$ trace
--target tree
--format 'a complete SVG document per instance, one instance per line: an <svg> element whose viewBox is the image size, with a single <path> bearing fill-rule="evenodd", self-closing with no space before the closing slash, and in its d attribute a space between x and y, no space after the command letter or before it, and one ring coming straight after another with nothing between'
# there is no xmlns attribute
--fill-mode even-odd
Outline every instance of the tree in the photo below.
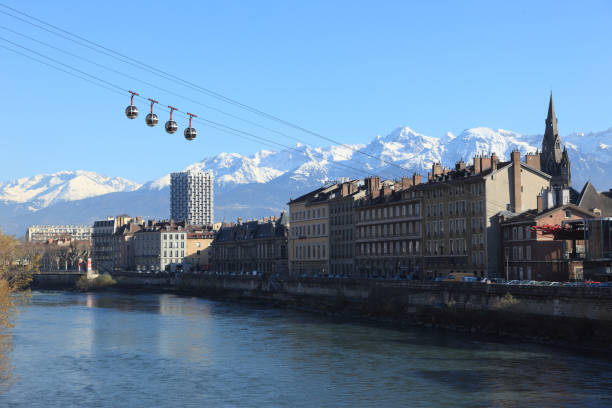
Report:
<svg viewBox="0 0 612 408"><path fill-rule="evenodd" d="M8 354L12 347L11 336L7 330L13 326L14 318L17 311L15 302L19 299L18 294L24 299L29 296L29 285L32 274L38 271L41 254L24 245L20 244L14 237L5 235L0 230L0 383L5 383L10 377Z"/></svg>

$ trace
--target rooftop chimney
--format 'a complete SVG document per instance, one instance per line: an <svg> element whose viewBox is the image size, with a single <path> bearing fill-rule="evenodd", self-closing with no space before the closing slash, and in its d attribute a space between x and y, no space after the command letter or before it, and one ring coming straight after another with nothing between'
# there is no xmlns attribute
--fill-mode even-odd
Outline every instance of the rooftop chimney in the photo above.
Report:
<svg viewBox="0 0 612 408"><path fill-rule="evenodd" d="M537 212L540 213L544 210L544 206L542 193L537 196Z"/></svg>
<svg viewBox="0 0 612 408"><path fill-rule="evenodd" d="M498 159L497 155L493 152L491 155L491 167L493 171L496 171L497 169L498 163Z"/></svg>
<svg viewBox="0 0 612 408"><path fill-rule="evenodd" d="M514 203L514 212L522 212L522 207L521 184L521 173L520 152L517 150L513 150L511 154L512 166L512 175L513 173L512 187Z"/></svg>
<svg viewBox="0 0 612 408"><path fill-rule="evenodd" d="M480 156L478 155L476 155L473 160L474 164L474 174L480 174L481 172L481 163Z"/></svg>
<svg viewBox="0 0 612 408"><path fill-rule="evenodd" d="M414 173L412 177L412 185L415 186L421 183L421 175L417 173Z"/></svg>

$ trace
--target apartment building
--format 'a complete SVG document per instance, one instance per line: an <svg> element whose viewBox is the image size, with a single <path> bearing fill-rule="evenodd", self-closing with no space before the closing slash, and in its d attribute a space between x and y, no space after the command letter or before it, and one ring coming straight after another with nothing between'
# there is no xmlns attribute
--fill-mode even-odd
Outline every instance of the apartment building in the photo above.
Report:
<svg viewBox="0 0 612 408"><path fill-rule="evenodd" d="M544 233L537 227L543 227L548 225L561 226L564 221L584 220L594 218L594 214L566 201L559 203L556 207L548 206L546 201L540 195L537 209L528 210L519 214L511 213L501 213L499 219L502 233L500 237L502 244L502 255L499 260L499 270L503 271L502 276L510 280L539 280L554 281L583 280L583 261L585 253L585 247L584 240L556 239L554 235Z"/></svg>
<svg viewBox="0 0 612 408"><path fill-rule="evenodd" d="M187 233L186 226L184 222L165 221L156 223L149 221L146 227L134 233L134 256L137 271L146 272L183 272L185 269L185 259L187 247Z"/></svg>
<svg viewBox="0 0 612 408"><path fill-rule="evenodd" d="M331 269L329 250L330 246L329 223L329 201L333 194L340 188L340 184L336 183L320 188L292 200L288 203L291 228L289 236L289 273L294 276L303 276L326 275L330 273Z"/></svg>
<svg viewBox="0 0 612 408"><path fill-rule="evenodd" d="M210 229L200 229L198 230L187 232L187 247L185 263L187 272L199 272L211 270L212 258L212 249L211 245L214 238L214 232Z"/></svg>
<svg viewBox="0 0 612 408"><path fill-rule="evenodd" d="M237 224L222 226L217 233L212 244L212 267L216 272L227 273L257 272L269 275L288 275L288 264L287 243L289 227L288 215L284 212L278 217L273 217L243 222L239 219Z"/></svg>
<svg viewBox="0 0 612 408"><path fill-rule="evenodd" d="M355 223L354 211L355 203L366 196L366 187L358 180L343 182L338 189L334 190L330 196L329 203L329 226L330 246L329 250L330 262L330 270L332 274L351 277L355 276L355 247L354 243Z"/></svg>
<svg viewBox="0 0 612 408"><path fill-rule="evenodd" d="M25 236L26 242L44 242L61 238L68 238L80 241L91 241L93 229L91 226L83 225L32 225L27 228Z"/></svg>
<svg viewBox="0 0 612 408"><path fill-rule="evenodd" d="M135 233L143 228L145 226L139 216L135 219L131 220L124 225L116 229L116 230L112 237L112 254L113 270L135 270L135 262L134 239Z"/></svg>
<svg viewBox="0 0 612 408"><path fill-rule="evenodd" d="M101 273L106 272L112 272L113 268L113 236L117 230L119 228L133 219L126 215L121 215L114 217L109 217L105 220L95 221L92 230L92 264L93 268ZM142 221L138 219L140 223Z"/></svg>
<svg viewBox="0 0 612 408"><path fill-rule="evenodd" d="M355 218L355 254L356 272L355 277L366 278L420 277L422 269L422 261L421 196L414 186L420 184L421 176L416 174L411 178L404 178L400 181L387 181L381 182L379 177L371 177L365 180L366 188L366 196L357 201L354 208Z"/></svg>
<svg viewBox="0 0 612 408"><path fill-rule="evenodd" d="M212 171L203 172L203 171L193 169L183 172L176 172L171 174L171 192L170 197L171 219L178 221L184 220L191 225L212 225L214 218L213 197L214 187L213 189L214 179Z"/></svg>
<svg viewBox="0 0 612 408"><path fill-rule="evenodd" d="M498 276L499 242L499 228L495 222L495 216L501 211L520 212L537 207L537 196L544 189L549 187L551 176L539 171L539 155L526 155L526 162L520 162L520 152L513 151L509 162L500 162L494 152L489 156L476 156L472 165L468 167L461 161L456 164L453 170L444 168L438 163L434 164L426 182L414 188L422 193L423 203L423 227L424 271L423 278L428 279L456 272L472 273L476 276Z"/></svg>

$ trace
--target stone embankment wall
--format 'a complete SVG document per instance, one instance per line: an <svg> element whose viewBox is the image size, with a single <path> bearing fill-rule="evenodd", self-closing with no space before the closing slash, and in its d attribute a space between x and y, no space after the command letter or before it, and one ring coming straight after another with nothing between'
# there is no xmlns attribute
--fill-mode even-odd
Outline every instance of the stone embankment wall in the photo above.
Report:
<svg viewBox="0 0 612 408"><path fill-rule="evenodd" d="M515 286L468 283L393 281L368 281L341 279L305 279L282 281L253 277L213 276L193 274L184 274L178 277L167 273L149 274L123 272L112 274L119 288L143 291L168 291L228 299L255 301L329 314L370 319L401 325L415 325L444 328L458 331L475 332L496 336L602 351L612 354L612 288ZM81 274L37 274L32 285L36 288L73 288Z"/></svg>
<svg viewBox="0 0 612 408"><path fill-rule="evenodd" d="M43 271L43 272L32 275L32 280L31 287L34 289L74 289L79 278L84 275L84 272L68 271Z"/></svg>
<svg viewBox="0 0 612 408"><path fill-rule="evenodd" d="M176 281L176 286L179 291L226 298L237 298L277 303L306 310L386 321L396 324L418 325L451 329L566 346L612 352L612 288L513 286L470 283L399 282L305 279L284 282L242 277L214 277L195 275L185 275Z"/></svg>

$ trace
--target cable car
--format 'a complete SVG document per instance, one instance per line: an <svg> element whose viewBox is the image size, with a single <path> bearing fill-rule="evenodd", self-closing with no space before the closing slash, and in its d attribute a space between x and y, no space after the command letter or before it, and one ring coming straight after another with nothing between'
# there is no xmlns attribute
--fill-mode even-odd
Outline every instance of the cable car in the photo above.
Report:
<svg viewBox="0 0 612 408"><path fill-rule="evenodd" d="M139 112L137 107L133 104L133 100L134 96L139 96L139 94L132 91L127 91L132 94L131 95L131 101L129 106L125 109L125 113L128 118L131 119L135 119L138 115Z"/></svg>
<svg viewBox="0 0 612 408"><path fill-rule="evenodd" d="M174 110L178 109L171 106L167 107L170 108L170 118L165 124L165 129L169 134L173 134L178 130L178 126L176 122L172 120L172 114Z"/></svg>
<svg viewBox="0 0 612 408"><path fill-rule="evenodd" d="M190 141L196 138L197 134L196 129L192 127L191 126L192 118L197 116L193 114L189 113L186 114L190 116L189 121L189 127L187 127L184 131L184 138Z"/></svg>
<svg viewBox="0 0 612 408"><path fill-rule="evenodd" d="M148 126L152 127L156 126L159 120L157 115L153 112L153 105L159 102L150 98L147 100L151 101L151 112L147 115L145 119L146 123Z"/></svg>

